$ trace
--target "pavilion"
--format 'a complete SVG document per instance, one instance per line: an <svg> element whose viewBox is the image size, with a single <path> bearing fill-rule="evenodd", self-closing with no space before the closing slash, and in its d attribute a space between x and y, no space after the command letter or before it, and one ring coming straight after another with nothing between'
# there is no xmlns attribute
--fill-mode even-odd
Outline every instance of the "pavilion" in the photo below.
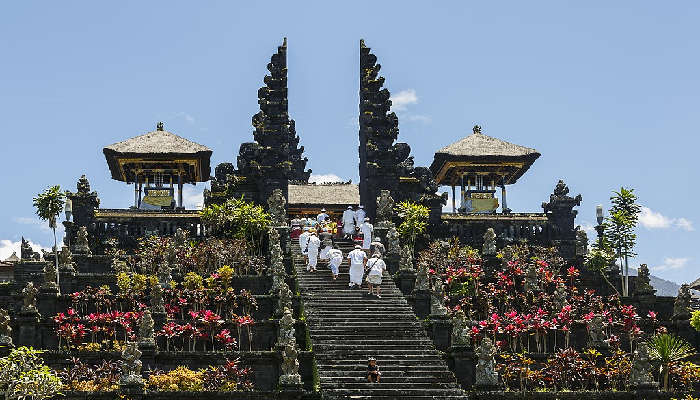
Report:
<svg viewBox="0 0 700 400"><path fill-rule="evenodd" d="M210 159L212 152L208 147L191 141L164 130L163 123L159 122L156 130L105 147L103 151L113 179L134 185L134 208L153 210L183 208L183 184L188 183L207 182L210 178ZM177 204L174 200L175 184L177 185Z"/></svg>
<svg viewBox="0 0 700 400"><path fill-rule="evenodd" d="M536 150L504 141L482 134L480 126L475 125L472 134L437 151L430 167L436 181L440 185L452 187L452 203L453 213L495 213L499 205L498 200L495 196L496 186L501 188L502 212L506 214L510 212L507 206L506 197L506 185L513 184L525 173L540 155ZM460 209L456 208L456 186L461 187L460 194Z"/></svg>

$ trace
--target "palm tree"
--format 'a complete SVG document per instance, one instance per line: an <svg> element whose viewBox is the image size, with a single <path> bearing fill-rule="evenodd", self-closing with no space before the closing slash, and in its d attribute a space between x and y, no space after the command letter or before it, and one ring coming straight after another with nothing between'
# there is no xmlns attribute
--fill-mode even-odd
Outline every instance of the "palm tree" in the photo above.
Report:
<svg viewBox="0 0 700 400"><path fill-rule="evenodd" d="M669 372L671 364L675 362L680 361L695 354L694 348L682 338L668 334L658 334L651 338L649 345L649 353L652 359L659 361L661 362L660 371L663 377L664 390L669 391Z"/></svg>
<svg viewBox="0 0 700 400"><path fill-rule="evenodd" d="M49 222L49 227L53 229L54 243L54 247L53 245L56 273L57 278L58 276L58 264L57 249L56 226L56 219L62 210L65 202L65 194L61 190L58 184L47 189L42 193L38 194L33 200L33 204L36 209L37 216L43 220Z"/></svg>

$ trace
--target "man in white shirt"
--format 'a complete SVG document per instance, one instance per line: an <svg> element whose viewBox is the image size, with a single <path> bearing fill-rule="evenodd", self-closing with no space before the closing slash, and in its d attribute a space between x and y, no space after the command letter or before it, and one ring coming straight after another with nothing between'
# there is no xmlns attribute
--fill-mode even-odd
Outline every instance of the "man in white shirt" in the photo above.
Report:
<svg viewBox="0 0 700 400"><path fill-rule="evenodd" d="M306 254L307 256L307 245L310 234L309 230L311 229L307 226L305 226L302 233L298 237L300 249L301 254L307 259Z"/></svg>
<svg viewBox="0 0 700 400"><path fill-rule="evenodd" d="M349 286L359 288L362 284L362 280L364 273L364 268L367 262L367 257L365 253L360 247L362 246L356 245L354 249L349 253L347 258L350 260L350 279Z"/></svg>
<svg viewBox="0 0 700 400"><path fill-rule="evenodd" d="M363 223L360 226L360 230L363 235L363 240L362 249L369 250L372 242L373 225L369 222L370 220L369 218L365 218Z"/></svg>
<svg viewBox="0 0 700 400"><path fill-rule="evenodd" d="M339 250L337 245L334 245L332 249L327 253L330 259L330 263L329 261L331 272L332 272L333 280L337 279L339 272L339 267L342 262L343 254L341 250Z"/></svg>
<svg viewBox="0 0 700 400"><path fill-rule="evenodd" d="M307 249L308 264L307 265L307 271L311 272L315 272L318 260L319 251L321 244L320 240L316 234L316 232L312 232L308 240Z"/></svg>
<svg viewBox="0 0 700 400"><path fill-rule="evenodd" d="M321 214L320 212L317 216L317 222L320 224L325 222L329 217L329 216L326 212L325 208L321 209Z"/></svg>
<svg viewBox="0 0 700 400"><path fill-rule="evenodd" d="M342 216L343 232L345 238L351 238L355 231L355 213L352 209L352 206L348 206L348 208L344 211Z"/></svg>
<svg viewBox="0 0 700 400"><path fill-rule="evenodd" d="M381 299L380 291L380 287L382 280L382 273L386 270L386 266L385 262L381 259L381 255L379 253L375 253L372 257L367 263L368 274L367 279L369 290L368 294L371 295L373 294L373 287L376 288L376 297Z"/></svg>
<svg viewBox="0 0 700 400"><path fill-rule="evenodd" d="M359 226L365 221L366 213L364 209L363 205L359 205L357 210L355 212L355 219L354 217L355 222L355 226Z"/></svg>

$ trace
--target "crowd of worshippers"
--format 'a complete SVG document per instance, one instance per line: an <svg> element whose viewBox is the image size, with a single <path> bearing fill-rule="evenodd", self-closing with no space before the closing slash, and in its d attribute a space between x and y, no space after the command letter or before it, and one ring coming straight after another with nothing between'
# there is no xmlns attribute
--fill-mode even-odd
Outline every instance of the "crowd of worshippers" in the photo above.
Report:
<svg viewBox="0 0 700 400"><path fill-rule="evenodd" d="M386 265L383 259L385 248L379 237L373 237L374 228L366 214L362 205L358 205L355 210L351 205L346 209L338 221L333 221L323 208L315 218L297 217L291 221L292 238L298 238L301 253L305 259L307 272L316 272L320 262L329 267L333 280L337 280L339 275L339 268L344 258L343 253L336 242L337 239L351 239L355 244L354 249L347 254L346 258L350 260L349 281L349 288L360 289L364 280L368 286L368 294L381 298L380 289L383 273L386 269ZM367 257L368 252L372 257Z"/></svg>

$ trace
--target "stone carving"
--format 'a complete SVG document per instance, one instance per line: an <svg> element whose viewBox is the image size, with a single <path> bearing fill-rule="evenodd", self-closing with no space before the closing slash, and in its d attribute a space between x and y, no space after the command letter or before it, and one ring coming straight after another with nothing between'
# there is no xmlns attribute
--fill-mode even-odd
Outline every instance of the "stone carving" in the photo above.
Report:
<svg viewBox="0 0 700 400"><path fill-rule="evenodd" d="M284 311L288 309L292 310L292 298L293 294L288 285L283 281L280 287L278 294L279 298L278 300L277 309L280 314L284 312Z"/></svg>
<svg viewBox="0 0 700 400"><path fill-rule="evenodd" d="M564 306L568 305L567 290L566 285L561 281L557 281L556 288L554 294L554 303L557 311L561 310Z"/></svg>
<svg viewBox="0 0 700 400"><path fill-rule="evenodd" d="M408 245L404 245L400 255L399 270L407 270L412 271L414 270L413 261L413 252Z"/></svg>
<svg viewBox="0 0 700 400"><path fill-rule="evenodd" d="M418 269L415 283L414 287L414 291L425 291L429 290L430 286L429 277L429 269L427 263L422 262L418 264Z"/></svg>
<svg viewBox="0 0 700 400"><path fill-rule="evenodd" d="M91 253L89 242L87 229L85 226L81 226L78 230L74 246L73 247L73 251L77 254L85 254L90 255Z"/></svg>
<svg viewBox="0 0 700 400"><path fill-rule="evenodd" d="M38 292L34 286L33 282L29 282L22 291L23 301L22 312L37 312L36 305L36 296Z"/></svg>
<svg viewBox="0 0 700 400"><path fill-rule="evenodd" d="M607 346L604 340L604 324L603 319L601 315L595 315L592 320L588 324L589 346L595 348L602 348Z"/></svg>
<svg viewBox="0 0 700 400"><path fill-rule="evenodd" d="M74 272L75 270L72 259L72 254L68 246L63 245L59 254L59 268L62 270Z"/></svg>
<svg viewBox="0 0 700 400"><path fill-rule="evenodd" d="M270 254L271 270L273 282L270 292L272 294L279 293L282 285L285 281L286 275L286 271L283 262L282 250L281 249L279 232L272 227L269 231L269 244ZM283 308L279 309L283 311Z"/></svg>
<svg viewBox="0 0 700 400"><path fill-rule="evenodd" d="M391 226L388 231L386 236L387 240L387 255L394 256L400 254L400 244L399 235L397 229L393 226Z"/></svg>
<svg viewBox="0 0 700 400"><path fill-rule="evenodd" d="M653 367L651 363L647 345L645 342L641 342L637 346L636 350L634 351L630 375L630 386L634 388L654 388L658 386L658 383L654 381L652 370L653 372Z"/></svg>
<svg viewBox="0 0 700 400"><path fill-rule="evenodd" d="M22 237L21 239L20 256L21 260L33 260L38 261L41 257L39 253L34 251L29 242Z"/></svg>
<svg viewBox="0 0 700 400"><path fill-rule="evenodd" d="M283 312L282 318L280 319L278 332L277 345L279 347L284 347L290 343L296 344L294 324L295 322L290 308L285 308Z"/></svg>
<svg viewBox="0 0 700 400"><path fill-rule="evenodd" d="M691 311L690 304L691 306L691 296L688 284L682 284L680 288L677 296L674 303L673 311L673 315L672 319L677 320L689 319Z"/></svg>
<svg viewBox="0 0 700 400"><path fill-rule="evenodd" d="M394 212L394 207L395 203L393 199L390 194L390 190L381 190L380 195L377 199L377 209L376 222L391 222L393 218Z"/></svg>
<svg viewBox="0 0 700 400"><path fill-rule="evenodd" d="M121 355L123 362L122 374L120 378L120 386L143 386L144 383L141 374L142 363L140 359L142 352L139 350L136 342L127 342L127 343Z"/></svg>
<svg viewBox="0 0 700 400"><path fill-rule="evenodd" d="M537 268L535 264L531 262L527 264L525 275L525 282L524 289L526 293L536 291L542 290L539 284L539 279L537 273Z"/></svg>
<svg viewBox="0 0 700 400"><path fill-rule="evenodd" d="M293 341L286 344L283 351L283 358L281 367L282 371L282 374L279 379L279 383L282 385L301 385L301 378L299 372L298 352L295 339Z"/></svg>
<svg viewBox="0 0 700 400"><path fill-rule="evenodd" d="M89 182L85 175L83 173L79 179L77 183L77 192L80 194L89 194L91 191L90 183Z"/></svg>
<svg viewBox="0 0 700 400"><path fill-rule="evenodd" d="M436 316L440 316L447 315L447 309L445 306L445 290L444 286L441 281L436 279L433 285L431 292L431 315Z"/></svg>
<svg viewBox="0 0 700 400"><path fill-rule="evenodd" d="M4 309L0 309L0 345L7 346L12 346L12 329L10 325L11 320L8 311Z"/></svg>
<svg viewBox="0 0 700 400"><path fill-rule="evenodd" d="M576 231L576 246L575 251L577 256L585 256L588 252L588 237L586 232L579 226Z"/></svg>
<svg viewBox="0 0 700 400"><path fill-rule="evenodd" d="M270 215L271 219L272 226L286 226L286 200L281 189L276 189L272 191L272 195L267 199L268 207L268 211Z"/></svg>
<svg viewBox="0 0 700 400"><path fill-rule="evenodd" d="M54 265L49 263L45 263L43 270L43 279L44 281L41 288L45 290L58 290L58 282L57 273L56 269Z"/></svg>
<svg viewBox="0 0 700 400"><path fill-rule="evenodd" d="M639 268L634 291L634 294L643 296L646 295L654 295L656 291L650 283L650 273L647 264L641 264Z"/></svg>
<svg viewBox="0 0 700 400"><path fill-rule="evenodd" d="M484 241L482 249L482 256L492 256L496 255L497 250L496 245L496 236L495 232L493 228L488 228L485 233L483 237Z"/></svg>
<svg viewBox="0 0 700 400"><path fill-rule="evenodd" d="M490 338L484 337L475 352L477 357L475 386L489 387L498 386L499 382L498 379L498 374L495 369L495 364L494 355L496 351Z"/></svg>
<svg viewBox="0 0 700 400"><path fill-rule="evenodd" d="M465 313L460 309L453 314L452 321L453 326L452 330L451 339L452 346L465 346L470 344L469 329L467 325L467 321Z"/></svg>
<svg viewBox="0 0 700 400"><path fill-rule="evenodd" d="M166 311L164 306L163 293L163 289L161 285L154 285L151 289L151 307L154 313L164 314Z"/></svg>
<svg viewBox="0 0 700 400"><path fill-rule="evenodd" d="M165 288L169 288L172 280L171 268L168 262L164 260L165 261L161 262L158 268L157 273L158 280L160 285Z"/></svg>
<svg viewBox="0 0 700 400"><path fill-rule="evenodd" d="M139 326L138 337L138 342L139 346L144 347L155 347L154 330L154 321L152 317L151 311L147 309L144 312L140 320Z"/></svg>

